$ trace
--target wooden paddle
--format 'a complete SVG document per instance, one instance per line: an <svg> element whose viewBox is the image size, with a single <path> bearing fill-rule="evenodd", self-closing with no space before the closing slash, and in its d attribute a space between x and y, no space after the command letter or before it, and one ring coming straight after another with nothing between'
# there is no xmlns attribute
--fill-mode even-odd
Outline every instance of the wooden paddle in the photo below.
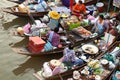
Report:
<svg viewBox="0 0 120 80"><path fill-rule="evenodd" d="M27 13L30 18L33 22L35 24L36 24L35 21L35 20L30 12L30 10L31 9L27 8L27 4L22 4L25 6L26 10Z"/></svg>
<svg viewBox="0 0 120 80"><path fill-rule="evenodd" d="M61 76L59 72L58 75L60 79L61 80L63 80L62 76Z"/></svg>
<svg viewBox="0 0 120 80"><path fill-rule="evenodd" d="M29 9L27 9L27 13L28 15L35 25L36 25L35 19L33 18L32 14L31 14Z"/></svg>

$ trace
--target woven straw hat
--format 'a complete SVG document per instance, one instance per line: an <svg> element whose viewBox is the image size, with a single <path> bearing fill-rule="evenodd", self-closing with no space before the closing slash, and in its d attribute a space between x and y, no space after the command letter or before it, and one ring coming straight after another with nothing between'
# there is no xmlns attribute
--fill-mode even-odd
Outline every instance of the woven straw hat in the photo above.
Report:
<svg viewBox="0 0 120 80"><path fill-rule="evenodd" d="M60 14L58 12L54 11L50 11L49 14L50 17L54 19L59 19L60 18Z"/></svg>

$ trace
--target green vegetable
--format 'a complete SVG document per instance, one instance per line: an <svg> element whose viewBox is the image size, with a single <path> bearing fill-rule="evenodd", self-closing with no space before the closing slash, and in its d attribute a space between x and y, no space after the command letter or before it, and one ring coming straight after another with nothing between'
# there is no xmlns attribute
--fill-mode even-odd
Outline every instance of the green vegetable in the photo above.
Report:
<svg viewBox="0 0 120 80"><path fill-rule="evenodd" d="M99 68L95 70L94 73L95 75L99 75L102 74L103 70L104 69Z"/></svg>
<svg viewBox="0 0 120 80"><path fill-rule="evenodd" d="M69 30L71 30L80 26L81 25L80 22L78 23L73 23L69 25Z"/></svg>

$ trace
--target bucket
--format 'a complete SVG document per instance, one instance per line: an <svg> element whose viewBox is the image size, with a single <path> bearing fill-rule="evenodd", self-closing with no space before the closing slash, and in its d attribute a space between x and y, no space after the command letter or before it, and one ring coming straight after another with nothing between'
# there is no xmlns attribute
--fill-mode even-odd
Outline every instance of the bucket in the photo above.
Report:
<svg viewBox="0 0 120 80"><path fill-rule="evenodd" d="M92 15L95 10L96 10L94 6L90 6L86 7L89 12L90 15Z"/></svg>
<svg viewBox="0 0 120 80"><path fill-rule="evenodd" d="M100 2L99 1L96 5L97 8L99 12L103 12L104 10L104 3Z"/></svg>

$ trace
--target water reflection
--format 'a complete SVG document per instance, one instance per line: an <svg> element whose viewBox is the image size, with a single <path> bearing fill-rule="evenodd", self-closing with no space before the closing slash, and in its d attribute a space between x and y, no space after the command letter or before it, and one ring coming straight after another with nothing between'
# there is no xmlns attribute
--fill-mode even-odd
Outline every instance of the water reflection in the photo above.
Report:
<svg viewBox="0 0 120 80"><path fill-rule="evenodd" d="M7 30L11 27L17 28L15 27L21 27L28 23L29 21L31 24L31 20L28 18L18 18L20 17L14 19L10 22L5 23L1 26L3 26L5 30Z"/></svg>
<svg viewBox="0 0 120 80"><path fill-rule="evenodd" d="M62 54L61 52L58 56L58 54L52 55L46 56L48 55L44 56L46 55L38 57L31 57L25 62L21 64L15 69L13 71L14 74L17 75L23 75L30 70L33 69L35 73L36 72L39 71L42 67L43 63L51 60L52 59L59 59L62 55Z"/></svg>

